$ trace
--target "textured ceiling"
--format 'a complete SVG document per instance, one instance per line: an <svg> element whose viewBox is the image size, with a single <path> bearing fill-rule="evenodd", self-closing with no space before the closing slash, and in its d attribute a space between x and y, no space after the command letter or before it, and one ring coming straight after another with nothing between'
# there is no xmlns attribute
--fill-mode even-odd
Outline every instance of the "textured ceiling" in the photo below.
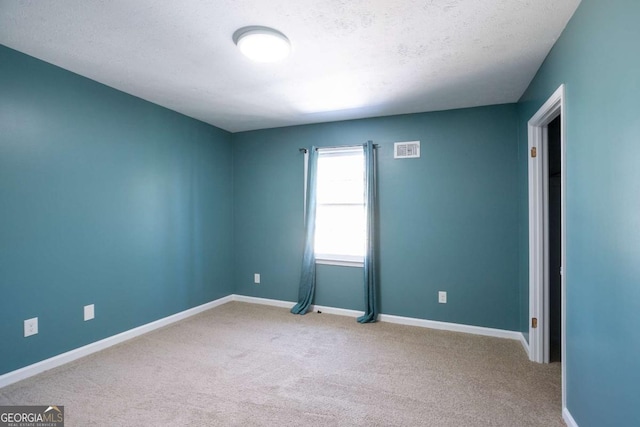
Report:
<svg viewBox="0 0 640 427"><path fill-rule="evenodd" d="M308 123L516 102L527 86L581 0L186 0L143 0L109 1L87 0L0 0L0 43L115 88L233 132ZM275 64L254 64L242 56L231 40L234 30L247 25L266 25L282 31L292 42L293 52L285 61Z"/></svg>

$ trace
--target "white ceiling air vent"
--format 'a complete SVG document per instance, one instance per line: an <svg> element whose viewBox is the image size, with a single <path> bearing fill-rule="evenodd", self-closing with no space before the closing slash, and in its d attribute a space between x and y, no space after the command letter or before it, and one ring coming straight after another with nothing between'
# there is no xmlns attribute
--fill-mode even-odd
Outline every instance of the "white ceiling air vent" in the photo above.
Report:
<svg viewBox="0 0 640 427"><path fill-rule="evenodd" d="M398 142L394 143L394 158L398 159L407 158L420 158L420 141L409 141L407 142Z"/></svg>

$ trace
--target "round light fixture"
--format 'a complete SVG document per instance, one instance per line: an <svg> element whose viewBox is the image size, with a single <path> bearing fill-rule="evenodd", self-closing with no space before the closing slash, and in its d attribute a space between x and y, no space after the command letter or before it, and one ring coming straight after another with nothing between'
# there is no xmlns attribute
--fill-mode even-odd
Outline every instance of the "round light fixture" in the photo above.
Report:
<svg viewBox="0 0 640 427"><path fill-rule="evenodd" d="M233 35L233 40L243 54L252 60L258 62L274 62L282 60L288 56L291 50L291 46L287 37L279 31L271 28L259 26L249 26L238 29Z"/></svg>

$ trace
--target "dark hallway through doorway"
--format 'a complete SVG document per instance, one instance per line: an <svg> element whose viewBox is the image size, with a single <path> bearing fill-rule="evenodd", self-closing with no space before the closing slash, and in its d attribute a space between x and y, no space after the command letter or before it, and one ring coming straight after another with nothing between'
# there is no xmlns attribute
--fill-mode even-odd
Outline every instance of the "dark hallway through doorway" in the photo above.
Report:
<svg viewBox="0 0 640 427"><path fill-rule="evenodd" d="M549 343L550 347L549 356L549 362L560 362L562 358L561 349L561 277L562 241L561 202L562 198L561 175L561 119L558 115L548 126L548 208L549 228L548 232L549 252Z"/></svg>

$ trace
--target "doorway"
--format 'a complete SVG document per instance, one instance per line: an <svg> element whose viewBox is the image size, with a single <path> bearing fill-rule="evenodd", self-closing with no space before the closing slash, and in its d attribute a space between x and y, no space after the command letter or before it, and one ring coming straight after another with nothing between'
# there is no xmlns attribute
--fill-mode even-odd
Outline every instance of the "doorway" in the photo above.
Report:
<svg viewBox="0 0 640 427"><path fill-rule="evenodd" d="M566 355L565 318L566 296L566 223L565 219L566 157L564 98L564 85L562 85L537 112L528 123L529 157L529 271L530 308L529 349L530 360L541 363L560 362L562 366L562 404L566 407L566 371L565 367Z"/></svg>
<svg viewBox="0 0 640 427"><path fill-rule="evenodd" d="M562 247L561 240L562 227L561 214L562 189L561 182L562 169L561 156L561 116L558 116L549 123L547 127L548 142L546 151L548 168L547 173L547 188L546 207L548 222L547 236L548 240L548 292L545 296L548 313L546 325L548 325L548 339L545 339L545 345L548 344L548 363L561 362L562 355L561 342L561 269L562 265L561 260Z"/></svg>

